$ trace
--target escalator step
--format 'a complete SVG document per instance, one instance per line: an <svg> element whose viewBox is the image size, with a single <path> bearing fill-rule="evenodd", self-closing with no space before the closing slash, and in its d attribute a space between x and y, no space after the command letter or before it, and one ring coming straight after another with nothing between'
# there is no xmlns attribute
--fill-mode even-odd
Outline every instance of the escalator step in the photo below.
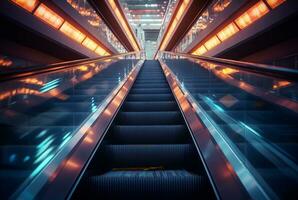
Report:
<svg viewBox="0 0 298 200"><path fill-rule="evenodd" d="M184 122L180 112L178 111L170 111L164 112L166 111L162 112L120 112L118 118L118 124L123 125L160 125L179 124L183 124Z"/></svg>
<svg viewBox="0 0 298 200"><path fill-rule="evenodd" d="M167 94L171 93L171 92L170 88L157 88L153 89L149 88L145 88L139 89L133 88L132 90L131 88L130 94Z"/></svg>
<svg viewBox="0 0 298 200"><path fill-rule="evenodd" d="M150 102L143 103L145 102L137 102L135 101L131 102L127 101L123 104L123 108L122 106L123 111L162 111L177 111L178 109L176 102L172 101L164 101L160 102L156 101Z"/></svg>
<svg viewBox="0 0 298 200"><path fill-rule="evenodd" d="M185 125L156 125L154 126L115 126L113 129L111 134L113 143L118 143L135 144L139 143L140 144L163 144L161 143L167 144L171 143L175 144L180 143L184 143L186 140L188 131Z"/></svg>
<svg viewBox="0 0 298 200"><path fill-rule="evenodd" d="M161 171L111 171L99 176L92 176L86 180L85 187L89 194L99 195L97 197L112 199L117 198L129 197L134 199L138 198L145 199L153 198L162 199L175 198L173 199L182 198L191 199L199 194L202 198L206 197L208 192L207 183L208 180L202 176L192 174L184 170L165 170Z"/></svg>
<svg viewBox="0 0 298 200"><path fill-rule="evenodd" d="M139 84L134 84L132 88L152 88L150 89L155 88L167 88L169 87L167 83L155 84L154 83L150 84L146 84L138 83Z"/></svg>
<svg viewBox="0 0 298 200"><path fill-rule="evenodd" d="M195 149L193 145L187 144L149 144L145 145L141 144L135 145L106 145L103 149L103 155L105 155L108 167L112 166L112 168L140 167L152 167L161 166L164 168L169 168L173 169L190 165L195 157L194 156Z"/></svg>
<svg viewBox="0 0 298 200"><path fill-rule="evenodd" d="M175 100L172 94L129 94L126 100L129 101L171 101Z"/></svg>
<svg viewBox="0 0 298 200"><path fill-rule="evenodd" d="M163 84L167 83L165 79L152 80L150 79L142 79L144 80L137 79L135 82L135 84L152 84L150 83L159 84Z"/></svg>

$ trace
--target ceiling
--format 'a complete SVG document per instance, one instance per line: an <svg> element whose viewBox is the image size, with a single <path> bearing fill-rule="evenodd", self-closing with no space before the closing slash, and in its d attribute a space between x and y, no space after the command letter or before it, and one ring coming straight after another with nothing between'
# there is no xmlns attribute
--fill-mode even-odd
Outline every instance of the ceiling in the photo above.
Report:
<svg viewBox="0 0 298 200"><path fill-rule="evenodd" d="M140 27L144 30L145 34L145 40L150 40L150 41L154 40L156 41L158 33L162 24L169 0L120 0L120 2L126 15L128 19L128 20L133 28L136 29Z"/></svg>
<svg viewBox="0 0 298 200"><path fill-rule="evenodd" d="M164 17L170 0L119 0L125 14L132 28L133 28L140 43L145 50L147 58L152 58L156 50L157 41L161 27L163 23Z"/></svg>

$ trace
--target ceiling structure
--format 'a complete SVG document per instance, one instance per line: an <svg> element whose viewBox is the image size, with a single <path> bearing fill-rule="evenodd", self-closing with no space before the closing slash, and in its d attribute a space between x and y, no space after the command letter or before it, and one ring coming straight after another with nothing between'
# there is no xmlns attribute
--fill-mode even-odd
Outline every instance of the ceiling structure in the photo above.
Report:
<svg viewBox="0 0 298 200"><path fill-rule="evenodd" d="M119 0L125 14L132 28L133 28L140 43L146 52L147 58L152 58L154 53L155 53L157 44L157 40L161 27L163 23L169 0Z"/></svg>

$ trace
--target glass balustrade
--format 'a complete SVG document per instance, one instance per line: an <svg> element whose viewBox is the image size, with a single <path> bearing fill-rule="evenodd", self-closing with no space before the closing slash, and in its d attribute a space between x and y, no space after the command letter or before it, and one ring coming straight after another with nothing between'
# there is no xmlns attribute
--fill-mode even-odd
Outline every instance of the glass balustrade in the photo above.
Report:
<svg viewBox="0 0 298 200"><path fill-rule="evenodd" d="M103 38L115 48L119 53L123 53L127 52L126 50L116 37L109 28L104 22L101 18L88 2L89 1L83 0L66 0L79 14L85 18L92 27L96 28Z"/></svg>
<svg viewBox="0 0 298 200"><path fill-rule="evenodd" d="M102 105L108 101L119 86L124 82L140 58L134 55L120 56L85 64L77 64L73 66L62 70L30 76L1 83L0 96L0 127L2 135L0 149L0 181L6 184L1 184L1 194L3 199L6 199L27 185L54 159L58 152L63 151L65 147L76 135L78 130L86 123L95 112L99 112Z"/></svg>
<svg viewBox="0 0 298 200"><path fill-rule="evenodd" d="M249 181L249 177L244 170L237 171L237 165L231 161L231 155L236 156L239 162L257 182L268 195L271 198L290 199L297 195L298 175L298 167L297 169L298 157L297 145L298 139L298 89L297 82L292 80L277 78L270 76L245 71L227 64L218 64L204 60L184 57L166 53L162 55L162 60L168 66L179 82L185 92L195 103L194 107L202 120L227 158L231 163L238 176L242 177L242 183L248 187L253 187L253 183Z"/></svg>
<svg viewBox="0 0 298 200"><path fill-rule="evenodd" d="M216 20L221 13L231 5L233 4L233 0L213 0L210 4L200 16L192 27L180 42L175 49L175 52L184 52L184 51L193 41L197 41L201 35L202 32L211 24Z"/></svg>

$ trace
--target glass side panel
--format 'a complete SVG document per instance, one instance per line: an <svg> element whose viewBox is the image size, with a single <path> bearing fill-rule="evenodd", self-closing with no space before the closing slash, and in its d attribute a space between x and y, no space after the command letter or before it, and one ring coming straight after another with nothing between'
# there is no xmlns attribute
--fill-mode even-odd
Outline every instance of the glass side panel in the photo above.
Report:
<svg viewBox="0 0 298 200"><path fill-rule="evenodd" d="M196 102L206 113L213 125L217 128L233 150L269 195L276 196L282 199L290 199L298 194L297 190L298 184L298 148L297 144L298 140L298 91L297 82L288 81L233 69L229 66L217 65L207 62L199 60L175 59L164 59L166 63L177 77L181 84L196 101Z"/></svg>
<svg viewBox="0 0 298 200"><path fill-rule="evenodd" d="M97 13L88 2L89 1L83 0L64 0L68 3L82 16L87 19L88 23L93 27L97 29L105 39L107 41L120 53L124 53L127 52L126 50L116 37L108 27Z"/></svg>
<svg viewBox="0 0 298 200"><path fill-rule="evenodd" d="M0 127L2 135L0 143L0 182L5 184L0 185L1 195L3 199L7 199L22 185L29 182L41 171L64 146L72 137L77 129L95 112L119 83L126 78L138 60L134 59L124 59L123 55L121 60L109 60L78 66L60 71L44 74L36 75L29 77L12 81L1 83L0 90Z"/></svg>
<svg viewBox="0 0 298 200"><path fill-rule="evenodd" d="M237 3L237 1L229 0L213 0L210 4L204 11L192 27L177 46L175 49L175 52L184 52L185 49L194 41L198 41L199 37L201 37L203 31L207 29L209 25L213 23L217 19L220 14L235 2Z"/></svg>

